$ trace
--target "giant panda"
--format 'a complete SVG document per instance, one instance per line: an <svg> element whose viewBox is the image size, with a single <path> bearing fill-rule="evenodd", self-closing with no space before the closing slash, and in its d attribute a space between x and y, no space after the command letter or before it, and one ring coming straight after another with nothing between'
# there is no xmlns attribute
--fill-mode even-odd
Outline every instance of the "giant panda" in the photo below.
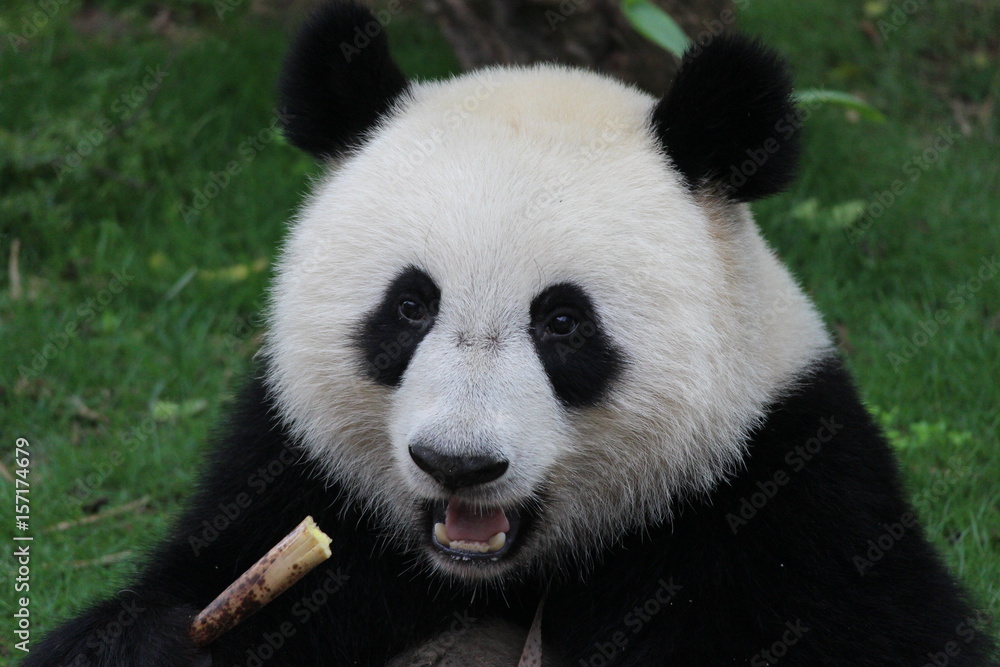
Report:
<svg viewBox="0 0 1000 667"><path fill-rule="evenodd" d="M208 460L198 493L132 582L54 631L33 650L24 665L518 665L739 665L966 666L987 664L991 647L981 622L926 541L905 499L891 451L866 412L817 311L762 238L746 204L785 188L795 172L799 125L785 63L757 41L724 36L688 54L669 93L661 100L598 74L551 65L487 69L436 82L410 82L401 74L371 13L352 4L332 3L312 15L289 53L280 87L286 137L327 166L292 224L275 273L267 337L256 369ZM186 634L192 617L307 514L332 536L334 555L289 591L203 651ZM205 532L224 513L224 529Z"/></svg>

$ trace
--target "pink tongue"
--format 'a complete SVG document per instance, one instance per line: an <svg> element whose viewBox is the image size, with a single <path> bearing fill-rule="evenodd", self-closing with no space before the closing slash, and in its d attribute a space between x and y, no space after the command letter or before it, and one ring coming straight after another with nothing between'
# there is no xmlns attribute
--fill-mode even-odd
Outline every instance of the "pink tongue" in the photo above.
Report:
<svg viewBox="0 0 1000 667"><path fill-rule="evenodd" d="M460 540L486 542L496 533L510 531L510 524L502 509L487 510L483 514L454 497L452 497L447 505L445 525L448 539L452 541Z"/></svg>

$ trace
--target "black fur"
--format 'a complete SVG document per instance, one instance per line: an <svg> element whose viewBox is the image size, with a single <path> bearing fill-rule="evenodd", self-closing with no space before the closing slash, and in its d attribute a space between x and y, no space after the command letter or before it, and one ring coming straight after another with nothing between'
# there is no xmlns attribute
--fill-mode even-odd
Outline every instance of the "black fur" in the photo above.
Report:
<svg viewBox="0 0 1000 667"><path fill-rule="evenodd" d="M583 407L594 405L604 396L620 373L624 362L623 355L612 343L603 331L590 299L580 287L566 282L551 286L534 298L530 308L533 338L536 350L557 396L566 406ZM546 333L546 324L554 314L568 313L578 322L575 330L568 336L556 336Z"/></svg>
<svg viewBox="0 0 1000 667"><path fill-rule="evenodd" d="M765 197L783 190L793 180L800 151L799 134L799 116L792 99L792 82L787 66L779 56L756 41L736 34L719 36L707 47L692 47L685 55L683 64L670 90L654 109L652 124L666 152L692 189L708 187L734 200L745 202Z"/></svg>
<svg viewBox="0 0 1000 667"><path fill-rule="evenodd" d="M608 664L643 666L666 664L710 666L740 665L921 667L955 643L960 653L947 657L949 667L988 665L988 640L981 624L985 617L971 609L916 525L896 530L913 512L905 500L893 454L862 405L839 358L820 366L800 389L774 407L764 425L754 435L745 469L707 498L687 502L670 525L629 536L607 556L585 585L559 587L547 604L543 635L563 646L569 664L599 664L591 658L625 640ZM870 550L889 530L900 536L886 549ZM771 650L785 638L795 642Z"/></svg>
<svg viewBox="0 0 1000 667"><path fill-rule="evenodd" d="M920 667L944 656L949 667L988 665L989 641L972 611L916 526L896 530L911 510L903 499L893 455L864 410L839 360L830 360L775 408L754 437L744 470L708 497L688 501L669 525L645 527L604 552L598 566L550 583L529 579L506 587L503 594L474 595L412 564L419 557L379 538L380 528L317 475L288 440L260 383L251 384L218 446L197 495L172 532L125 591L51 633L28 656L26 667L78 664L117 666L201 665L183 630L186 621L308 513L332 536L334 556L272 604L218 640L211 648L212 664L227 667L261 658L264 665L374 665L447 629L499 617L526 630L541 590L551 583L542 631L548 653L568 665L765 665L767 650L784 666ZM875 553L870 546L894 531L897 536ZM121 613L129 605L138 611L123 623ZM751 517L744 500L757 505Z"/></svg>
<svg viewBox="0 0 1000 667"><path fill-rule="evenodd" d="M402 271L385 290L383 298L379 305L364 318L362 326L355 336L355 341L363 356L365 373L374 381L387 386L398 386L416 348L433 326L434 319L440 302L440 290L431 278L422 270L411 266ZM404 298L415 299L426 307L429 319L420 323L407 320L399 311L399 301Z"/></svg>
<svg viewBox="0 0 1000 667"><path fill-rule="evenodd" d="M352 3L328 2L320 7L307 22L292 46L286 59L279 87L285 135L292 144L320 159L336 157L346 149L362 142L366 134L408 89L408 82L391 57L383 27L367 10Z"/></svg>

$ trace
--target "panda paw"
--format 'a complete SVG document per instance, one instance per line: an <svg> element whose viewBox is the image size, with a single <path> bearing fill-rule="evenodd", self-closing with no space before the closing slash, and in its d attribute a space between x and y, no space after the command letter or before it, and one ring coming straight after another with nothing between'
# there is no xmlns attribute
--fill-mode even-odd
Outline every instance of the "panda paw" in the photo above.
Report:
<svg viewBox="0 0 1000 667"><path fill-rule="evenodd" d="M26 667L82 666L123 667L211 667L212 659L209 650L198 648L188 635L188 628L197 611L194 607L167 603L156 596L145 596L129 591L98 604L87 612L49 633L37 647L33 647L22 665Z"/></svg>

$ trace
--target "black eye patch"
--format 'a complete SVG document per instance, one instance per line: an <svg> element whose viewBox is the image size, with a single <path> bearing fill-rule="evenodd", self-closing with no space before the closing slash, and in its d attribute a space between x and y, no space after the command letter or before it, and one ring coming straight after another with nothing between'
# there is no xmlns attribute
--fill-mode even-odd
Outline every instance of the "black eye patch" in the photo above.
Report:
<svg viewBox="0 0 1000 667"><path fill-rule="evenodd" d="M433 326L440 302L440 290L427 273L411 265L398 274L387 287L379 304L365 316L354 337L356 345L362 353L364 371L373 381L386 386L398 386L417 346Z"/></svg>
<svg viewBox="0 0 1000 667"><path fill-rule="evenodd" d="M530 309L531 324L530 329L537 353L559 400L569 407L584 407L596 404L607 392L620 373L624 363L622 355L602 329L591 301L582 288L570 283L559 283L549 287L533 299Z"/></svg>

